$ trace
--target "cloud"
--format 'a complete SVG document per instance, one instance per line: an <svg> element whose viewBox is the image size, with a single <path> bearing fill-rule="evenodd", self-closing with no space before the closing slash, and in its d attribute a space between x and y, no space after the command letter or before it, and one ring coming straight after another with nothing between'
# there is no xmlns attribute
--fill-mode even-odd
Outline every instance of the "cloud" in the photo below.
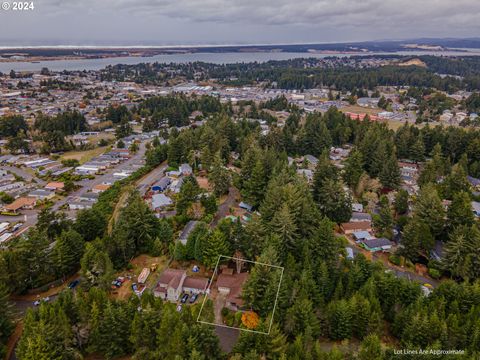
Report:
<svg viewBox="0 0 480 360"><path fill-rule="evenodd" d="M296 41L329 41L436 36L457 36L474 37L480 35L480 23L478 19L480 0L263 0L35 0L36 8L28 20L18 13L4 21L0 12L0 30L5 26L8 31L0 31L0 40L11 34L32 34L35 38L50 37L55 34L80 38L85 31L89 39L133 39L158 38L162 41L191 41L207 43L218 41L269 41L273 42ZM20 17L26 21L20 22Z"/></svg>
<svg viewBox="0 0 480 360"><path fill-rule="evenodd" d="M148 17L163 16L202 22L241 23L256 23L276 25L343 26L389 25L394 26L421 26L425 24L443 24L459 26L473 26L478 29L478 15L480 11L480 1L476 0L401 0L257 0L98 0L43 0L43 4L53 9L84 11L92 10L112 13L121 12Z"/></svg>

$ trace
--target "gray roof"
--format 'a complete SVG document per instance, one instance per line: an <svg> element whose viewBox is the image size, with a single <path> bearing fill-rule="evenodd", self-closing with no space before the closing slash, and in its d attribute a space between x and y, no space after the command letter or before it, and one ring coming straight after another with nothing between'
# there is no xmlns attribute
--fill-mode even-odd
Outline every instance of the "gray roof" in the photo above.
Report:
<svg viewBox="0 0 480 360"><path fill-rule="evenodd" d="M385 238L379 238L375 239L365 240L362 242L370 248L378 248L388 246L392 246L393 243L389 240Z"/></svg>
<svg viewBox="0 0 480 360"><path fill-rule="evenodd" d="M358 220L361 221L371 221L372 219L371 215L367 213L359 212L352 212L351 220L350 221Z"/></svg>
<svg viewBox="0 0 480 360"><path fill-rule="evenodd" d="M179 240L184 244L186 244L187 239L190 234L195 228L199 223L199 221L195 221L191 220L193 221L189 221L184 228L179 237Z"/></svg>
<svg viewBox="0 0 480 360"><path fill-rule="evenodd" d="M167 177L163 177L153 185L153 187L156 186L164 187L168 186L171 182L171 180Z"/></svg>
<svg viewBox="0 0 480 360"><path fill-rule="evenodd" d="M152 196L152 206L154 209L167 206L172 204L172 200L167 196L163 194L157 194Z"/></svg>

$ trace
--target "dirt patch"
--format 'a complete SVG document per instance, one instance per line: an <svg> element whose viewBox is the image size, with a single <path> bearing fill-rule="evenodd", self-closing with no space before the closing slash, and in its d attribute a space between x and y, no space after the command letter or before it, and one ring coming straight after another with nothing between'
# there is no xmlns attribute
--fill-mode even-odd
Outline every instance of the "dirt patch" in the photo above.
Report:
<svg viewBox="0 0 480 360"><path fill-rule="evenodd" d="M208 179L205 177L197 177L196 179L200 188L209 191L210 189L210 187Z"/></svg>
<svg viewBox="0 0 480 360"><path fill-rule="evenodd" d="M17 323L15 328L13 332L9 338L7 343L6 345L7 349L5 359L11 359L15 350L17 342L18 342L22 334L23 330L23 322L21 321Z"/></svg>
<svg viewBox="0 0 480 360"><path fill-rule="evenodd" d="M398 66L417 66L426 68L427 67L426 63L421 60L417 58L415 58L398 64Z"/></svg>
<svg viewBox="0 0 480 360"><path fill-rule="evenodd" d="M15 301L33 301L49 296L49 297L57 294L64 290L70 282L78 278L80 276L76 273L65 280L61 285L55 286L54 286L43 292L34 294L16 295L11 296L11 299Z"/></svg>
<svg viewBox="0 0 480 360"><path fill-rule="evenodd" d="M133 283L137 283L138 276L144 268L148 268L153 269L156 265L156 270L151 272L145 284L146 288L153 289L155 286L159 276L168 265L168 260L165 256L155 257L143 254L129 261L133 268L130 270L126 270L116 273L117 277L122 276L126 279L120 288L114 290L110 293L111 297L120 300L126 300L133 294L132 285Z"/></svg>

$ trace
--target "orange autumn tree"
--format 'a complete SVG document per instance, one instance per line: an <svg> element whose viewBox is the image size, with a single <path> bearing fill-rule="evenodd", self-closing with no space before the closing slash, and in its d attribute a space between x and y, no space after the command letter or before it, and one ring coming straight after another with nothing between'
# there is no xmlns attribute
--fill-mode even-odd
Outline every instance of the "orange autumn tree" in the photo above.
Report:
<svg viewBox="0 0 480 360"><path fill-rule="evenodd" d="M249 329L254 329L258 326L259 322L259 315L252 311L247 311L243 313L241 318L243 325L244 325Z"/></svg>

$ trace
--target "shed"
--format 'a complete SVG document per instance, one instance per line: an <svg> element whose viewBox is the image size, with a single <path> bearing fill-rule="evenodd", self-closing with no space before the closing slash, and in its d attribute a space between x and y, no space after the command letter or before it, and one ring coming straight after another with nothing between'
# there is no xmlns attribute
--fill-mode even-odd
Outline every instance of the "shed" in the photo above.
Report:
<svg viewBox="0 0 480 360"><path fill-rule="evenodd" d="M253 210L253 207L247 203L246 203L242 201L241 203L240 201L239 207L246 210L250 212Z"/></svg>

